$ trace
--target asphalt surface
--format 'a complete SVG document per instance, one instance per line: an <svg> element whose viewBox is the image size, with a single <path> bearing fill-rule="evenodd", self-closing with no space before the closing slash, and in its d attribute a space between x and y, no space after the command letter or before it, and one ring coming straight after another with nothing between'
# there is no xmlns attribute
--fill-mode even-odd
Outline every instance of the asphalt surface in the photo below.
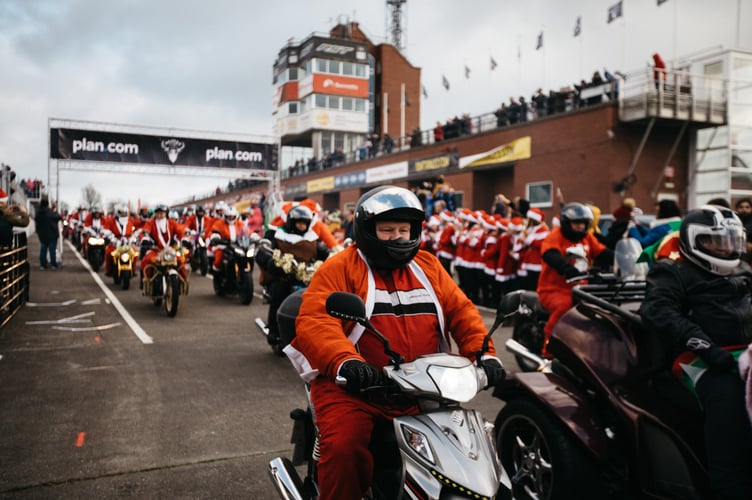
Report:
<svg viewBox="0 0 752 500"><path fill-rule="evenodd" d="M29 238L31 271L30 300L0 332L0 498L49 499L62 498L277 499L267 473L267 463L274 457L291 455L289 410L306 405L302 383L287 360L273 355L254 323L256 316L266 318L267 307L261 301L258 287L252 304L244 307L233 297L215 297L210 279L193 273L189 295L182 297L176 318L170 318L141 294L135 278L126 292L100 272L94 275L66 242L60 270L40 270L38 260L39 246L35 235ZM468 406L479 409L491 422L502 405L486 391ZM510 333L504 329L494 336L499 347ZM516 369L513 359L503 352L502 359L509 369ZM493 321L492 311L483 310L487 325Z"/></svg>

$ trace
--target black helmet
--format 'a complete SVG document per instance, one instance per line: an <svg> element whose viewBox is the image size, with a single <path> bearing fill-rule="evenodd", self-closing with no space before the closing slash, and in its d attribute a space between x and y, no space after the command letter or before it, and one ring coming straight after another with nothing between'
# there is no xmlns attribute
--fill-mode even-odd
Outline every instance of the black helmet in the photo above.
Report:
<svg viewBox="0 0 752 500"><path fill-rule="evenodd" d="M154 212L163 212L167 213L168 212L168 208L167 205L163 204L157 204L154 209Z"/></svg>
<svg viewBox="0 0 752 500"><path fill-rule="evenodd" d="M587 234L594 217L590 208L583 203L569 203L563 206L560 213L560 222L561 230L565 238L573 242L577 242L583 239ZM571 224L577 222L585 222L585 229L582 231L575 231Z"/></svg>
<svg viewBox="0 0 752 500"><path fill-rule="evenodd" d="M200 213L198 212L204 213L205 211L204 207L202 205L198 205L195 210L196 213Z"/></svg>
<svg viewBox="0 0 752 500"><path fill-rule="evenodd" d="M297 234L303 234L307 232L313 219L313 212L307 207L303 205L298 205L291 208L287 214L285 227L288 233ZM298 222L306 222L306 229L303 231L298 230L296 224Z"/></svg>
<svg viewBox="0 0 752 500"><path fill-rule="evenodd" d="M375 267L391 269L406 265L416 255L419 249L422 224L425 220L425 213L419 200L414 193L406 189L394 186L384 186L370 190L362 195L356 206L353 227L354 239L358 247ZM411 223L410 239L379 240L376 235L374 221L396 221L407 222Z"/></svg>
<svg viewBox="0 0 752 500"><path fill-rule="evenodd" d="M744 228L740 220L732 210L724 207L712 205L706 205L697 209L689 211L682 221L680 229L680 252L685 258L715 274L722 275L729 275L740 263L740 258L745 249L746 236Z"/></svg>

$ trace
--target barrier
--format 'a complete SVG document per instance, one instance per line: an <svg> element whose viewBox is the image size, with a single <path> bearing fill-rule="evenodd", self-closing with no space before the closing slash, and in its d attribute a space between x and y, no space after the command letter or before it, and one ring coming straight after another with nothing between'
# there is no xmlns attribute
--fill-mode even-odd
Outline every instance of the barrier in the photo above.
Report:
<svg viewBox="0 0 752 500"><path fill-rule="evenodd" d="M18 311L29 298L29 273L27 236L25 232L18 232L13 235L12 247L0 248L0 329L4 326Z"/></svg>

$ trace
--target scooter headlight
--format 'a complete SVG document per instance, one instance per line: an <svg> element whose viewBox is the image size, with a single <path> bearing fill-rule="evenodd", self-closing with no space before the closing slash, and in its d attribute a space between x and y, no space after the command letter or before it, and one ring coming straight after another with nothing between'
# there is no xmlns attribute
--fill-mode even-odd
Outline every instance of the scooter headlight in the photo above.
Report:
<svg viewBox="0 0 752 500"><path fill-rule="evenodd" d="M479 385L477 371L476 367L471 363L461 367L448 367L437 365L430 366L427 372L438 388L442 396L453 401L464 403L470 401L479 392Z"/></svg>
<svg viewBox="0 0 752 500"><path fill-rule="evenodd" d="M130 256L128 252L120 254L120 258L121 262L126 263L130 260Z"/></svg>
<svg viewBox="0 0 752 500"><path fill-rule="evenodd" d="M254 248L249 248L246 252L246 257L250 259L252 259L254 256L255 251Z"/></svg>
<svg viewBox="0 0 752 500"><path fill-rule="evenodd" d="M167 262L170 262L175 261L177 256L175 250L171 248L169 248L164 251L163 256L163 260Z"/></svg>
<svg viewBox="0 0 752 500"><path fill-rule="evenodd" d="M237 255L242 256L244 256L244 252L242 248L235 248L234 251Z"/></svg>
<svg viewBox="0 0 752 500"><path fill-rule="evenodd" d="M409 426L403 424L401 427L402 433L406 442L410 447L414 451L426 460L435 465L435 461L427 436L421 432Z"/></svg>
<svg viewBox="0 0 752 500"><path fill-rule="evenodd" d="M104 245L104 239L102 238L94 237L90 237L88 240L88 245L95 246L99 246Z"/></svg>

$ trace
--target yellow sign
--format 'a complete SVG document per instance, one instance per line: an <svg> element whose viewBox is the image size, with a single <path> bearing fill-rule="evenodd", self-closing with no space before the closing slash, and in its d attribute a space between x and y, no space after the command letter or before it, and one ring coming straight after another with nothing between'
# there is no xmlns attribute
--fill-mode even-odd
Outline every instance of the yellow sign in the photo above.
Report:
<svg viewBox="0 0 752 500"><path fill-rule="evenodd" d="M334 176L329 176L322 178L313 180L306 183L307 188L306 189L308 193L323 191L334 189Z"/></svg>
<svg viewBox="0 0 752 500"><path fill-rule="evenodd" d="M433 170L437 169L446 168L450 166L450 156L443 156L441 157L417 161L415 162L414 167L416 172L420 172L426 170Z"/></svg>
<svg viewBox="0 0 752 500"><path fill-rule="evenodd" d="M489 152L484 156L466 165L468 167L475 167L479 166L499 164L521 159L527 159L531 158L531 136L526 136L499 147Z"/></svg>

